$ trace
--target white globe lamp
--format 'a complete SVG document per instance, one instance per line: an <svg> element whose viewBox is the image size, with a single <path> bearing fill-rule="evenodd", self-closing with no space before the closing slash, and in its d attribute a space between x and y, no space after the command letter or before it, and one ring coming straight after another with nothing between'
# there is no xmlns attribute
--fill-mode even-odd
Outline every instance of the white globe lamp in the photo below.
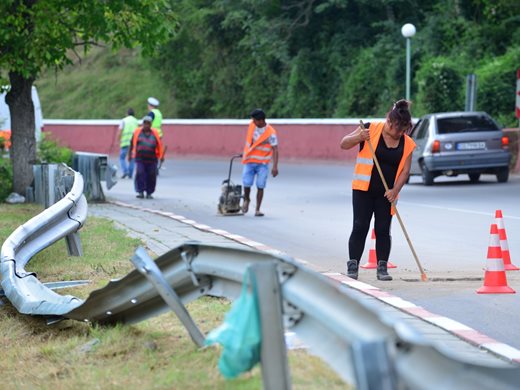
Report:
<svg viewBox="0 0 520 390"><path fill-rule="evenodd" d="M410 83L411 75L410 77L411 69L411 40L410 38L414 36L416 32L416 29L414 25L410 23L402 25L401 31L402 35L406 38L406 100L410 100L410 87L411 81Z"/></svg>

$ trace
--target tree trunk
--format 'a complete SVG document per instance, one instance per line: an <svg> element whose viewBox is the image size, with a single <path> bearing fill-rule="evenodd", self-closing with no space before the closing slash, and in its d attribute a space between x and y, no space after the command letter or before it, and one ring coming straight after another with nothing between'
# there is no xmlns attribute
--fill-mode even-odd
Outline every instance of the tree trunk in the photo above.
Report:
<svg viewBox="0 0 520 390"><path fill-rule="evenodd" d="M6 94L6 102L9 107L11 122L11 139L12 143L10 154L13 167L13 191L25 196L26 192L26 188L32 184L33 178L32 165L36 159L35 118L31 90L35 78L25 78L20 73L10 72L9 76L11 87L10 91Z"/></svg>

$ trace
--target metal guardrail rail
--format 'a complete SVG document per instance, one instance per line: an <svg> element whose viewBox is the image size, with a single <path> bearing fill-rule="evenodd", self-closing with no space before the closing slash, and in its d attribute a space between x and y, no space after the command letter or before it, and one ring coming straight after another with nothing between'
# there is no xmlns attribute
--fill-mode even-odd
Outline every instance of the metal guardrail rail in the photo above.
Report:
<svg viewBox="0 0 520 390"><path fill-rule="evenodd" d="M61 315L80 305L82 301L76 297L59 295L38 280L35 274L26 271L25 267L34 255L60 239L74 234L80 229L87 217L87 202L82 193L83 189L82 175L63 165L59 174L69 183L73 182L70 191L60 200L16 229L3 244L0 253L0 272L2 279L1 285L6 296L20 313L38 315Z"/></svg>
<svg viewBox="0 0 520 390"><path fill-rule="evenodd" d="M514 389L520 382L520 367L507 364L488 365L476 364L453 356L448 349L430 342L407 324L388 313L382 313L368 301L358 299L344 287L319 274L304 268L289 257L277 256L258 251L191 242L178 247L157 258L155 263L163 277L184 304L205 295L235 299L239 294L244 272L252 265L275 262L283 305L284 328L292 331L347 382L356 384L358 389L393 389L400 388L423 389ZM110 283L104 288L94 291L85 302L63 317L103 324L134 323L167 311L171 308L141 270L136 269L121 279ZM262 325L270 323L270 319L262 319ZM146 259L141 259L141 269L146 263ZM147 258L142 251L135 255Z"/></svg>
<svg viewBox="0 0 520 390"><path fill-rule="evenodd" d="M262 372L265 388L290 389L290 378L286 362L283 328L293 331L301 341L326 362L347 382L356 384L358 389L516 389L520 381L520 366L496 360L497 364L477 364L454 355L443 346L431 342L408 324L389 313L381 311L370 301L359 299L348 288L302 266L289 257L228 246L205 245L197 242L188 242L152 260L142 248L138 250L132 260L136 269L117 281L111 281L103 288L92 292L85 301L70 296L62 297L42 285L35 276L24 271L24 267L34 254L81 226L86 216L86 203L81 194L82 180L78 174L75 179L73 188L66 197L17 229L2 246L1 258L2 286L9 299L21 313L72 319L100 324L135 323L170 310L175 312L197 345L201 345L203 336L184 305L204 295L234 299L239 295L244 272L250 267L261 282L259 293L262 327Z"/></svg>

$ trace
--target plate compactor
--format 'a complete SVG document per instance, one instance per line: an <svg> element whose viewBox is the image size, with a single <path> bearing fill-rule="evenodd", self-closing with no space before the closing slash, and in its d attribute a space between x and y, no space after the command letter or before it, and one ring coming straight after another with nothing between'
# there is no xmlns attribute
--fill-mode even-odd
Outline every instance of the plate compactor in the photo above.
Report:
<svg viewBox="0 0 520 390"><path fill-rule="evenodd" d="M221 195L219 199L218 212L224 216L237 215L243 215L242 209L240 204L243 197L242 194L242 185L235 185L231 180L231 176L233 161L238 158L242 158L242 155L236 155L231 158L230 162L228 178L223 181L221 187Z"/></svg>

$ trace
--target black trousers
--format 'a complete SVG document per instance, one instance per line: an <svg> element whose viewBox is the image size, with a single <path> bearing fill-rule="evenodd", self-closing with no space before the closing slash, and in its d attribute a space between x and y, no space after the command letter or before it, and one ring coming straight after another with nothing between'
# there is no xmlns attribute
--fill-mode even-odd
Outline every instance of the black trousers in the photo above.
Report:
<svg viewBox="0 0 520 390"><path fill-rule="evenodd" d="M390 213L391 203L385 198L383 193L372 193L368 191L353 190L352 196L353 210L353 229L349 239L349 259L361 260L366 240L370 228L370 224L373 214L375 218L374 226L376 238L376 253L378 261L388 261L391 247L391 240L390 231L392 216Z"/></svg>

